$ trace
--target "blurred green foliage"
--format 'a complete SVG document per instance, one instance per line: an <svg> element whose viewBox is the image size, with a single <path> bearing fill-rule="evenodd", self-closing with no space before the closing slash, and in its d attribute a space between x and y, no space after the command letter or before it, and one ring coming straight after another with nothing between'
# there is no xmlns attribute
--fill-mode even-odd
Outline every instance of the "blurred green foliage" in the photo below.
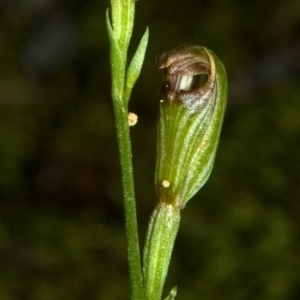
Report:
<svg viewBox="0 0 300 300"><path fill-rule="evenodd" d="M254 1L244 2L235 0L217 1L170 0L162 1L139 0L137 6L133 45L137 44L147 24L150 28L150 41L144 68L132 96L130 107L139 117L139 123L131 129L132 134L140 230L143 237L148 219L156 199L153 183L156 142L155 134L161 76L154 62L156 55L181 43L205 45L216 52L225 64L229 77L229 103L215 166L209 182L189 203L182 213L182 222L172 261L166 291L178 284L178 299L283 300L296 300L300 298L300 237L299 233L300 195L300 135L299 100L300 6L298 0ZM128 299L129 291L126 256L126 247L118 157L110 97L110 73L108 59L108 41L105 30L105 11L110 1L28 1L7 1L0 4L1 21L0 34L0 299L12 300L101 299Z"/></svg>

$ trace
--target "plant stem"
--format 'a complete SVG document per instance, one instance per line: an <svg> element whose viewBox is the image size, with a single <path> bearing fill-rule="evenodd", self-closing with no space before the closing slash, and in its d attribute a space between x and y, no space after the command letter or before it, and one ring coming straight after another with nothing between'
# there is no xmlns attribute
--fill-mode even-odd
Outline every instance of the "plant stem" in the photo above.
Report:
<svg viewBox="0 0 300 300"><path fill-rule="evenodd" d="M125 219L127 242L127 247L130 277L132 292L131 300L140 300L145 299L144 295L143 282L141 268L140 254L138 233L137 224L137 219L135 199L133 174L132 159L130 136L128 121L128 109L122 105L123 101L119 98L113 96L113 104L115 116L117 136L118 142L122 176L122 180L124 199Z"/></svg>
<svg viewBox="0 0 300 300"><path fill-rule="evenodd" d="M180 209L170 204L161 201L154 210L151 217L145 244L143 262L143 270L145 285L146 290L147 288L147 300L157 300L161 299L163 288L167 274L172 252L179 226L180 220Z"/></svg>
<svg viewBox="0 0 300 300"><path fill-rule="evenodd" d="M141 266L141 261L139 245L134 187L131 146L128 119L128 103L132 89L140 73L146 50L149 34L147 28L132 59L127 68L127 60L128 48L132 33L134 22L135 0L111 0L111 12L112 22L111 24L108 10L106 14L106 22L110 45L110 55L112 82L112 87L111 94L113 102L118 143L121 168L124 202L126 235L127 237L127 248L129 268L129 272L132 292L131 297L132 300L144 300L145 296Z"/></svg>

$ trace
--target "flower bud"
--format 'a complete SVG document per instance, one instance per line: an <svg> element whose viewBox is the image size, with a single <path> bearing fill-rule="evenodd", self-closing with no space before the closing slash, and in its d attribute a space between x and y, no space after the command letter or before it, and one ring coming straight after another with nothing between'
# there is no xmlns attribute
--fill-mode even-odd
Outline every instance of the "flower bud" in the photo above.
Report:
<svg viewBox="0 0 300 300"><path fill-rule="evenodd" d="M211 173L218 144L227 97L227 82L225 70L222 64L213 52L203 47L197 46L183 45L162 54L157 59L159 68L164 68L165 72L161 95L158 131L158 149L155 182L160 201L173 205L179 208L183 208L188 200L203 186Z"/></svg>

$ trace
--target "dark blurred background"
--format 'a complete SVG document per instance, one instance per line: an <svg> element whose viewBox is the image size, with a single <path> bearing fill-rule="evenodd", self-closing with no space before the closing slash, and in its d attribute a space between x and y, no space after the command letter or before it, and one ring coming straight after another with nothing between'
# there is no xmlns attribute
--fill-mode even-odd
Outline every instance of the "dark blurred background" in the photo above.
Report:
<svg viewBox="0 0 300 300"><path fill-rule="evenodd" d="M234 0L170 1L141 0L136 2L136 20L130 54L136 47L147 25L150 27L150 41L143 70L132 95L129 109L139 115L139 123L131 129L141 238L142 244L150 214L157 200L153 186L156 143L156 125L160 87L162 75L155 63L155 55L183 43L203 45L215 51L227 67L229 82L229 100L219 149L213 173L207 184L188 204L182 212L182 223L176 243L165 291L179 285L178 299L267 300L300 300L300 98L300 0L262 0L242 1ZM109 0L0 0L0 267L0 300L129 299L129 285L127 273L126 247L118 155L110 97L110 71L108 57L108 41L105 26L105 11L109 6Z"/></svg>

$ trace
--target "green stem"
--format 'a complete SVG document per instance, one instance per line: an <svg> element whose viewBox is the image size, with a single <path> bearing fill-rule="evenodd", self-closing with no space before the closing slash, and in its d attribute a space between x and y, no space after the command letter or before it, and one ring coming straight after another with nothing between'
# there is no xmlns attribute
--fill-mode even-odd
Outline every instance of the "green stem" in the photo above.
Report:
<svg viewBox="0 0 300 300"><path fill-rule="evenodd" d="M154 210L150 219L144 252L143 263L143 272L147 296L147 300L157 300L161 299L163 288L167 274L172 252L179 226L180 220L180 209L170 204L161 201Z"/></svg>
<svg viewBox="0 0 300 300"><path fill-rule="evenodd" d="M122 105L122 101L113 97L114 110L116 123L116 127L119 149L120 159L121 165L122 181L124 198L125 220L126 225L127 245L129 268L130 277L132 292L131 300L140 300L145 299L144 295L143 282L141 268L140 254L138 233L137 224L137 219L135 199L132 159L130 136L128 121L128 110Z"/></svg>

